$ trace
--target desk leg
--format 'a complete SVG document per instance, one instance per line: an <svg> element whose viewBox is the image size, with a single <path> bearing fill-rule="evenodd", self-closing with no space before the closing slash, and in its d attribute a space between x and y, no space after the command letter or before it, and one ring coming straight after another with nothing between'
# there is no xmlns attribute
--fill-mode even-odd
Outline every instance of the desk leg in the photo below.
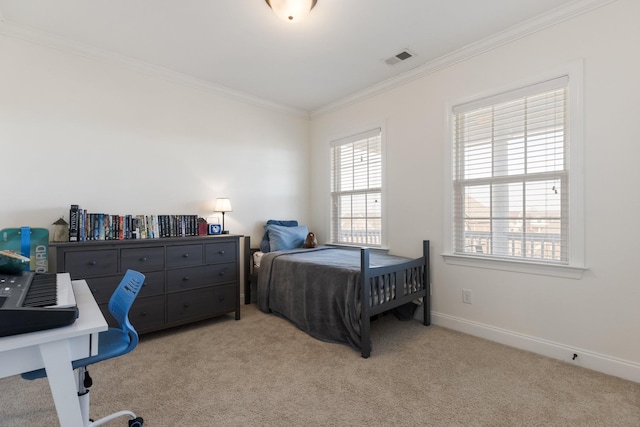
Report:
<svg viewBox="0 0 640 427"><path fill-rule="evenodd" d="M77 396L76 381L71 362L71 357L67 340L61 340L40 345L40 350L45 368L56 409L61 426L74 426L83 427L83 421L79 401Z"/></svg>

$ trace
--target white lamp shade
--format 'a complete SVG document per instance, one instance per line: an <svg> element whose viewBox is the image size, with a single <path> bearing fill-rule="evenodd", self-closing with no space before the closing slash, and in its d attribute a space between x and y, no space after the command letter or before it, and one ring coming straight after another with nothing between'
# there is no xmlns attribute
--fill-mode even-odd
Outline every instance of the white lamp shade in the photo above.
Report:
<svg viewBox="0 0 640 427"><path fill-rule="evenodd" d="M231 203L229 198L217 198L216 203L214 210L216 212L231 212L232 208Z"/></svg>
<svg viewBox="0 0 640 427"><path fill-rule="evenodd" d="M305 18L310 12L316 2L315 0L267 0L267 2L278 17L283 20L289 22L297 22Z"/></svg>

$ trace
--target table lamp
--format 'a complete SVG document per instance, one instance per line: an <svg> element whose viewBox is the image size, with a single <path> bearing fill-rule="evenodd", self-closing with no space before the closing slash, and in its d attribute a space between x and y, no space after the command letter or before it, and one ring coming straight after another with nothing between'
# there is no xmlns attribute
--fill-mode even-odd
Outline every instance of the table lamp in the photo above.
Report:
<svg viewBox="0 0 640 427"><path fill-rule="evenodd" d="M226 212L231 212L232 208L231 203L229 198L217 198L216 203L214 210L216 212L222 212L222 234L229 234L229 231L225 229L224 221L224 217Z"/></svg>

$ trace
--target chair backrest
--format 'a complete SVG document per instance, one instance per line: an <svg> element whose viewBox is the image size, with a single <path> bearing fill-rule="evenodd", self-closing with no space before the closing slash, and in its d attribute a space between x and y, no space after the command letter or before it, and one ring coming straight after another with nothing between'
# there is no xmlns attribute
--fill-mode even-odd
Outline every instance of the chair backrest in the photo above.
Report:
<svg viewBox="0 0 640 427"><path fill-rule="evenodd" d="M139 272L129 269L112 295L109 302L108 307L111 314L119 324L119 328L124 332L130 335L134 347L138 340L138 335L129 320L128 315L130 309L134 301L141 289L145 279L145 275Z"/></svg>

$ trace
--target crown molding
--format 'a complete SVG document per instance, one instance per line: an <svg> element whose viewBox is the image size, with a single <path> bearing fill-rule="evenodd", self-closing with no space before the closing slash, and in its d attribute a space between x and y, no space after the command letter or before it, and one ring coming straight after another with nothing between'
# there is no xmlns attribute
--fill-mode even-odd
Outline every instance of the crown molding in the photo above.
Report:
<svg viewBox="0 0 640 427"><path fill-rule="evenodd" d="M234 100L284 113L308 119L309 113L303 110L289 107L222 86L218 85L161 67L137 60L105 50L75 42L64 38L32 29L28 27L6 21L0 12L0 33L8 36L80 56L99 61L119 64L138 72L150 74L200 90L229 98Z"/></svg>
<svg viewBox="0 0 640 427"><path fill-rule="evenodd" d="M276 103L181 73L140 61L108 51L89 46L6 21L0 11L0 33L9 36L99 61L118 63L136 71L150 74L194 88L257 106L308 119L318 117L384 92L504 45L611 3L618 0L577 0L567 5L557 8L537 17L524 22L435 59L425 64L405 72L312 111L307 111Z"/></svg>
<svg viewBox="0 0 640 427"><path fill-rule="evenodd" d="M427 63L393 77L310 112L311 120L318 117L379 94L476 56L553 26L593 10L614 2L618 0L577 0L567 5L557 8L537 17L524 22L435 59Z"/></svg>

